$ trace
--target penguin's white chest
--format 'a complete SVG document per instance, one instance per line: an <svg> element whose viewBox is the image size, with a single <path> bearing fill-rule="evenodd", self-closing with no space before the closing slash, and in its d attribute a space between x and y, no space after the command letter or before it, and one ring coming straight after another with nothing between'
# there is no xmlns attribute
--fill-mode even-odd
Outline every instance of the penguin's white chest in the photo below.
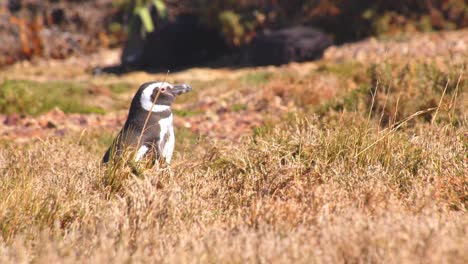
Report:
<svg viewBox="0 0 468 264"><path fill-rule="evenodd" d="M173 127L173 116L172 114L165 118L161 119L158 121L160 128L160 135L159 148L161 157L165 159L167 163L170 163L172 156L175 144L175 137Z"/></svg>

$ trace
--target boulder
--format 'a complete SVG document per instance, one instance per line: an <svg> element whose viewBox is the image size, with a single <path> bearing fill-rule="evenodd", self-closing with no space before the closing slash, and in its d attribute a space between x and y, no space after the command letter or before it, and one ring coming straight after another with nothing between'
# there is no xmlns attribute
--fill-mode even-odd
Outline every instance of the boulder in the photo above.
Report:
<svg viewBox="0 0 468 264"><path fill-rule="evenodd" d="M223 39L217 30L208 28L199 21L198 17L191 15L180 15L173 22L165 23L153 32L147 34L143 39L133 39L133 42L129 41L124 49L122 57L122 65L128 66L158 69L165 70L171 70L205 63L218 57L226 52L227 48ZM133 37L138 38L138 36Z"/></svg>
<svg viewBox="0 0 468 264"><path fill-rule="evenodd" d="M333 44L332 39L320 31L310 27L299 26L273 31L267 31L256 36L250 45L248 50L250 63L257 66L270 65L279 65L291 62L300 62L313 60L321 58L325 49Z"/></svg>

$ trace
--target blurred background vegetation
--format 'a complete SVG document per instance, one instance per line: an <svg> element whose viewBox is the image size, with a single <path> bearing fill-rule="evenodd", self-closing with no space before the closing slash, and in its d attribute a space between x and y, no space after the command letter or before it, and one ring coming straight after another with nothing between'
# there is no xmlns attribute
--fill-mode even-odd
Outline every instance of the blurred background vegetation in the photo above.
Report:
<svg viewBox="0 0 468 264"><path fill-rule="evenodd" d="M464 0L413 0L399 1L377 0L95 0L49 0L45 1L29 0L8 0L0 9L0 38L4 44L0 49L0 65L35 56L62 58L74 53L92 52L101 47L116 47L125 42L128 33L137 30L153 31L163 24L173 20L181 14L191 14L199 17L202 24L219 32L229 47L238 47L250 42L257 33L265 29L276 29L288 26L301 25L309 25L319 29L331 36L336 44L357 40L370 36L385 36L418 31L452 30L468 26L468 2ZM135 26L132 22L133 17L140 17L143 25Z"/></svg>
<svg viewBox="0 0 468 264"><path fill-rule="evenodd" d="M396 1L380 0L256 0L249 1L222 0L184 0L171 2L177 3L179 8L194 13L203 18L207 25L219 28L228 43L235 45L249 41L258 30L266 28L270 29L301 24L309 25L320 29L333 36L336 43L354 41L368 36L375 35L397 34L403 32L442 30L449 30L468 26L468 3L464 0L429 0L425 1L417 0Z"/></svg>

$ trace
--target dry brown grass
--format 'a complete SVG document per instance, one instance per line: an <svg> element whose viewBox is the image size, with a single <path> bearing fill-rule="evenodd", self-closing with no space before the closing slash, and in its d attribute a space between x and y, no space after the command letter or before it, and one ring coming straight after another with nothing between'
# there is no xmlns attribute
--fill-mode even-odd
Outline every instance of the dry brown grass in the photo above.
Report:
<svg viewBox="0 0 468 264"><path fill-rule="evenodd" d="M466 131L460 128L423 124L396 132L384 142L380 142L360 156L355 154L377 140L379 127L368 126L364 118L351 114L341 114L324 120L296 118L274 128L259 130L256 135L237 145L203 139L195 146L181 146L171 170L162 170L152 177L121 177L122 187L117 192L104 183L107 176L98 163L102 148L92 133L79 140L79 136L33 143L19 150L14 144L6 145L1 154L0 203L1 245L1 263L98 261L109 262L302 262L338 263L361 262L394 262L465 263L467 259L467 196Z"/></svg>
<svg viewBox="0 0 468 264"><path fill-rule="evenodd" d="M274 263L468 263L468 182L465 77L456 85L460 67L451 67L449 71L433 70L432 76L417 65L401 66L389 65L369 66L327 65L299 78L254 72L241 80L211 80L209 89L199 89L196 96L220 98L214 105L234 110L236 103L265 115L265 125L255 129L254 135L244 137L237 143L199 137L179 128L176 154L171 167L157 172L145 171L135 176L128 167L118 165L105 169L98 163L115 131L94 131L20 145L13 142L2 142L0 153L0 263L39 263L102 262L106 263L175 262L241 263L245 262ZM204 114L193 101L187 100L183 105L194 114ZM405 119L413 114L437 106L437 117L434 109ZM368 91L381 84L373 96ZM444 89L446 79L451 79L449 88Z"/></svg>

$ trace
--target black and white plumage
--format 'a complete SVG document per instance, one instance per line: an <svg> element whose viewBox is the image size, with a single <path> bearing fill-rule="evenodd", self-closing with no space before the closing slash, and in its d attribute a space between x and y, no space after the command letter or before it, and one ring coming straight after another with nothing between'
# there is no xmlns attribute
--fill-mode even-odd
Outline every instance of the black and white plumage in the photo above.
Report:
<svg viewBox="0 0 468 264"><path fill-rule="evenodd" d="M174 85L164 82L148 82L141 85L132 100L127 119L122 129L103 157L103 162L106 163L112 158L119 158L124 150L128 148L132 150L136 151L135 161L139 161L146 156L152 154L153 159L164 159L166 163L170 163L175 143L175 137L173 127L173 115L171 110L171 106L177 96L184 93L191 91L191 87L186 84L178 85ZM145 123L148 118L148 120L145 128Z"/></svg>

